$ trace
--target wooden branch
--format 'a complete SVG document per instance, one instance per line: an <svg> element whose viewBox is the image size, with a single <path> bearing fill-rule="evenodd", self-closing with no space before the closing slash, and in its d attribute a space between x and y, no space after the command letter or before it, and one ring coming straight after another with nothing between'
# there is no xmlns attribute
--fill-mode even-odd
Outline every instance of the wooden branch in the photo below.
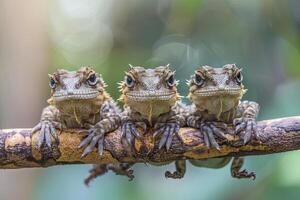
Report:
<svg viewBox="0 0 300 200"><path fill-rule="evenodd" d="M5 169L40 167L47 167L55 165L74 164L89 164L106 163L129 162L135 163L148 161L155 162L160 162L171 161L181 159L202 159L220 157L259 155L276 153L300 149L300 116L297 117L293 117L263 121L258 123L258 137L251 140L247 145L243 145L241 140L236 136L232 136L233 128L229 127L227 131L227 140L218 140L220 147L220 151L213 149L209 149L204 145L202 135L199 131L189 128L181 128L179 138L174 138L171 149L167 152L164 150L158 151L157 146L154 142L151 131L144 135L144 141L135 140L135 147L137 151L137 155L132 155L124 149L120 139L121 135L119 130L112 133L108 134L105 140L105 153L102 159L100 159L96 149L84 158L80 158L83 150L78 148L80 142L83 136L81 130L66 130L59 135L60 145L54 145L51 149L45 146L40 151L36 149L37 137L35 133L32 137L29 129L13 129L0 131L0 168Z"/></svg>

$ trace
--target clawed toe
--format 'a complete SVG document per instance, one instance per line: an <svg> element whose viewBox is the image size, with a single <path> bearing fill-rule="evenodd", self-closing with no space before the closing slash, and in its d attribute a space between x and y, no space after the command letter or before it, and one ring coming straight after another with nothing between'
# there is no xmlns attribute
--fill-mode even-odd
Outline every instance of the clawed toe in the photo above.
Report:
<svg viewBox="0 0 300 200"><path fill-rule="evenodd" d="M132 165L133 164L126 163L123 163L119 164L109 164L107 168L108 169L113 171L118 175L126 176L130 179L128 180L131 181L134 179L134 175L133 174L134 172L135 171L130 168Z"/></svg>
<svg viewBox="0 0 300 200"><path fill-rule="evenodd" d="M157 126L158 125L154 126L158 129L154 132L154 138L158 137L160 134L161 136L159 143L158 149L160 150L164 147L165 147L167 151L171 148L172 143L174 136L178 134L180 126L176 123L165 123L165 124Z"/></svg>
<svg viewBox="0 0 300 200"><path fill-rule="evenodd" d="M140 133L136 126L133 122L125 122L127 123L122 124L122 142L123 144L125 140L126 142L126 146L129 147L131 148L129 149L135 149L133 148L134 144L134 140L135 138L140 139L144 138L143 137ZM146 128L144 124L142 123L137 123L137 125L142 127L144 132L145 130L146 132Z"/></svg>
<svg viewBox="0 0 300 200"><path fill-rule="evenodd" d="M37 144L37 148L40 149L44 143L50 148L52 147L52 140L55 140L53 141L58 142L58 138L57 131L54 125L49 121L44 121L42 122L41 122L36 126L33 128L31 132L34 133L38 132L39 131L38 139Z"/></svg>
<svg viewBox="0 0 300 200"><path fill-rule="evenodd" d="M244 144L246 144L250 141L252 136L256 136L257 128L257 124L255 120L256 119L250 118L239 118L234 120L235 129L235 133L239 135L240 135L241 139L242 139Z"/></svg>
<svg viewBox="0 0 300 200"><path fill-rule="evenodd" d="M206 146L211 147L212 147L219 150L220 148L218 144L215 139L213 129L211 127L207 126L203 126L202 128L203 136L204 134L204 139Z"/></svg>
<svg viewBox="0 0 300 200"><path fill-rule="evenodd" d="M104 134L102 130L100 129L94 128L90 128L88 132L87 137L80 143L79 148L83 148L81 147L87 146L84 150L81 156L82 159L84 157L88 154L97 146L98 148L98 152L101 158L103 156L104 150Z"/></svg>
<svg viewBox="0 0 300 200"><path fill-rule="evenodd" d="M183 178L184 175L180 173L177 171L173 172L173 173L169 171L167 171L166 173L165 171L165 176L166 178L179 179Z"/></svg>
<svg viewBox="0 0 300 200"><path fill-rule="evenodd" d="M211 122L201 123L200 129L203 134L204 143L205 143L207 147L210 147L220 150L220 147L215 138L215 136L216 136L223 139L226 138L223 130L227 128L227 125L224 123L218 123Z"/></svg>
<svg viewBox="0 0 300 200"><path fill-rule="evenodd" d="M243 178L255 180L256 178L256 173L254 172L249 172L246 170L244 170L235 174L233 174L233 177L240 179L244 179Z"/></svg>
<svg viewBox="0 0 300 200"><path fill-rule="evenodd" d="M135 170L130 169L128 170L127 171L126 175L129 179L129 181L131 181L136 177L133 175L134 171Z"/></svg>

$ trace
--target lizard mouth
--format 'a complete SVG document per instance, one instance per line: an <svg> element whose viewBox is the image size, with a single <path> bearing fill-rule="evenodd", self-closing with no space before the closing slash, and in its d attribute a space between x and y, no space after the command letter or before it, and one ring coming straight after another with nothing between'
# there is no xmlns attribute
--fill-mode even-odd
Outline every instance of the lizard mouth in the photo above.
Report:
<svg viewBox="0 0 300 200"><path fill-rule="evenodd" d="M53 94L53 98L57 101L77 100L84 100L93 99L97 97L100 93L97 91L74 91L72 92L57 92Z"/></svg>
<svg viewBox="0 0 300 200"><path fill-rule="evenodd" d="M221 90L219 89L212 89L198 90L193 93L194 95L202 97L207 97L225 95L233 96L240 95L243 93L243 90L238 88L236 89L226 89L226 88Z"/></svg>
<svg viewBox="0 0 300 200"><path fill-rule="evenodd" d="M134 101L167 101L175 97L176 96L176 92L162 92L150 91L146 91L144 92L130 92L126 94L127 98Z"/></svg>

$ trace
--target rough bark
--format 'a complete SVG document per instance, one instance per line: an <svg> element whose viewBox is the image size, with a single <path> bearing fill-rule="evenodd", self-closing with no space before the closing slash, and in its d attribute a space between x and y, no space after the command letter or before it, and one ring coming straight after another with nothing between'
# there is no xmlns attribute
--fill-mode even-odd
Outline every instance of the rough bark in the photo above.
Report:
<svg viewBox="0 0 300 200"><path fill-rule="evenodd" d="M202 159L220 157L259 155L276 153L300 149L300 116L294 117L262 121L258 123L258 127L257 138L253 138L247 145L243 145L238 136L234 136L232 126L227 129L227 140L218 140L220 147L220 151L213 149L209 149L204 145L202 134L197 130L189 128L182 128L180 131L180 137L174 139L171 148L168 152L164 150L158 151L157 146L153 139L151 130L145 134L143 141L135 140L136 155L133 155L124 149L121 143L121 134L119 130L112 133L108 134L105 140L105 155L100 159L96 149L84 158L80 159L83 150L78 148L80 142L84 134L79 130L65 130L59 135L60 143L55 145L51 149L45 146L39 151L36 147L37 138L36 134L32 135L29 129L18 129L2 130L0 134L0 168L5 169L40 167L47 167L55 165L74 164L88 164L105 163L128 162L163 162L181 159Z"/></svg>

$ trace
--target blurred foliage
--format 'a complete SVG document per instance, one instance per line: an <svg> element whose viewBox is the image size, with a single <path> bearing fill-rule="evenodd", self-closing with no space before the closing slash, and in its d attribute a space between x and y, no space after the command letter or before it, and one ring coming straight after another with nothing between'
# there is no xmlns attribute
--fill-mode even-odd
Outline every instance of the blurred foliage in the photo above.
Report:
<svg viewBox="0 0 300 200"><path fill-rule="evenodd" d="M296 0L277 1L273 0L223 0L160 0L147 1L135 0L122 1L99 0L54 0L49 2L49 36L51 40L51 72L58 68L76 69L82 65L93 65L103 76L108 85L108 90L116 100L120 94L116 88L116 83L123 79L124 73L128 68L128 64L152 67L169 63L177 72L177 77L181 82L179 89L184 97L187 93L185 82L199 65L211 65L217 67L227 63L234 63L243 68L245 84L249 90L244 99L259 101L261 108L260 119L264 119L296 115L300 114L300 1ZM133 182L128 182L126 178L109 174L97 179L89 189L83 185L83 179L88 173L89 166L55 167L42 172L36 183L36 190L32 197L34 199L112 199L223 199L298 199L300 195L300 166L299 152L285 153L286 154L251 157L246 160L246 167L257 172L257 181L231 179L228 167L218 170L195 168L189 165L186 177L181 180L169 180L164 178L163 171L175 167L171 165L159 168L140 164L134 167L136 178Z"/></svg>

